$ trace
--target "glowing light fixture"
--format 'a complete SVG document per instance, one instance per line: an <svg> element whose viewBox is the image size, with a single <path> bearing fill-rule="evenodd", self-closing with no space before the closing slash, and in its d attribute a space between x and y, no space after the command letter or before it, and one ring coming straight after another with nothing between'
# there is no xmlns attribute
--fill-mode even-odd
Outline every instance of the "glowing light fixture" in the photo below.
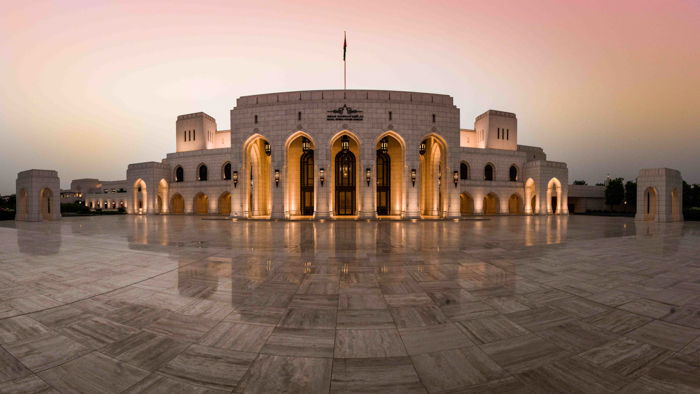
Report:
<svg viewBox="0 0 700 394"><path fill-rule="evenodd" d="M239 178L239 174L238 171L233 171L232 178L234 186L236 189Z"/></svg>
<svg viewBox="0 0 700 394"><path fill-rule="evenodd" d="M343 151L347 151L349 148L349 142L350 140L348 136L346 135L345 135L341 137L341 148Z"/></svg>
<svg viewBox="0 0 700 394"><path fill-rule="evenodd" d="M389 138L385 137L380 140L380 149L382 152L383 153L387 153L388 149L388 139Z"/></svg>
<svg viewBox="0 0 700 394"><path fill-rule="evenodd" d="M267 156L271 156L271 147L269 143L270 142L265 141L264 145L264 149Z"/></svg>
<svg viewBox="0 0 700 394"><path fill-rule="evenodd" d="M456 188L459 182L459 173L458 171L454 171L453 174L453 180L455 187Z"/></svg>
<svg viewBox="0 0 700 394"><path fill-rule="evenodd" d="M411 176L412 186L415 187L416 178L417 174L416 173L416 169L411 169L411 173L410 174Z"/></svg>
<svg viewBox="0 0 700 394"><path fill-rule="evenodd" d="M419 145L419 153L420 155L424 155L426 152L426 140L423 140Z"/></svg>
<svg viewBox="0 0 700 394"><path fill-rule="evenodd" d="M275 169L274 174L274 178L276 186L277 187L279 186L280 176L280 171L279 169Z"/></svg>
<svg viewBox="0 0 700 394"><path fill-rule="evenodd" d="M367 186L370 186L371 180L371 170L370 168L366 168L366 178Z"/></svg>
<svg viewBox="0 0 700 394"><path fill-rule="evenodd" d="M304 153L308 152L310 149L310 141L306 137L302 137L302 149Z"/></svg>
<svg viewBox="0 0 700 394"><path fill-rule="evenodd" d="M323 186L325 179L325 170L324 168L320 168L319 173L319 178L321 186Z"/></svg>

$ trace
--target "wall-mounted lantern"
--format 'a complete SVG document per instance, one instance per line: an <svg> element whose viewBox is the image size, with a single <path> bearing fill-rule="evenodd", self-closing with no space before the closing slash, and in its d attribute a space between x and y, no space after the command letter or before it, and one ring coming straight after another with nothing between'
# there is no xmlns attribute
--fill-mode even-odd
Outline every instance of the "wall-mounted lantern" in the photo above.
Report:
<svg viewBox="0 0 700 394"><path fill-rule="evenodd" d="M279 169L275 169L274 174L274 178L276 186L277 187L278 187L280 179L280 171Z"/></svg>
<svg viewBox="0 0 700 394"><path fill-rule="evenodd" d="M324 168L320 168L319 173L319 178L321 186L323 186L325 179L325 170Z"/></svg>
<svg viewBox="0 0 700 394"><path fill-rule="evenodd" d="M457 171L453 171L453 180L455 188L456 188L459 182L459 172Z"/></svg>
<svg viewBox="0 0 700 394"><path fill-rule="evenodd" d="M412 186L415 187L416 177L416 169L411 169L411 173L410 174L411 176Z"/></svg>
<svg viewBox="0 0 700 394"><path fill-rule="evenodd" d="M366 178L367 186L370 186L371 180L371 170L370 168L366 168Z"/></svg>
<svg viewBox="0 0 700 394"><path fill-rule="evenodd" d="M419 145L419 153L420 155L424 155L426 152L426 140L423 140Z"/></svg>
<svg viewBox="0 0 700 394"><path fill-rule="evenodd" d="M308 152L310 149L310 141L308 138L304 137L302 137L302 149L304 153Z"/></svg>
<svg viewBox="0 0 700 394"><path fill-rule="evenodd" d="M385 137L380 140L380 149L382 152L383 153L387 153L388 149L388 139L389 138Z"/></svg>
<svg viewBox="0 0 700 394"><path fill-rule="evenodd" d="M232 176L233 183L235 189L237 186L237 184L239 179L239 175L238 171L233 171Z"/></svg>
<svg viewBox="0 0 700 394"><path fill-rule="evenodd" d="M347 151L349 148L349 142L350 140L348 136L347 135L343 135L341 138L341 148L343 151Z"/></svg>
<svg viewBox="0 0 700 394"><path fill-rule="evenodd" d="M264 145L264 149L267 156L271 156L271 147L269 143L270 142L265 141Z"/></svg>

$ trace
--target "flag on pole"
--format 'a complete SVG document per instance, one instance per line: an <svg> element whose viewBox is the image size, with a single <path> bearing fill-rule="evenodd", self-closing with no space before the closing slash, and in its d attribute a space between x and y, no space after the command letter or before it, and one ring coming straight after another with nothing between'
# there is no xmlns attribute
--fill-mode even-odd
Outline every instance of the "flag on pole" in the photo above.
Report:
<svg viewBox="0 0 700 394"><path fill-rule="evenodd" d="M347 45L346 33L344 31L344 36L343 53L343 61L347 60L346 59Z"/></svg>

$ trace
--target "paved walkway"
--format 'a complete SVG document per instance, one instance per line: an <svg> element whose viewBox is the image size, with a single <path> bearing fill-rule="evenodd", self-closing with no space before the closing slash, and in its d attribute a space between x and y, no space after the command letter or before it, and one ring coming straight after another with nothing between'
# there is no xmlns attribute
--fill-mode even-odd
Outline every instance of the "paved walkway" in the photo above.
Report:
<svg viewBox="0 0 700 394"><path fill-rule="evenodd" d="M45 224L0 222L0 392L55 390L62 392L321 392L589 392L700 391L700 223L649 225L622 218L580 217L496 217L489 221L371 222L277 222L202 220L196 217L162 217L108 216L70 219Z"/></svg>

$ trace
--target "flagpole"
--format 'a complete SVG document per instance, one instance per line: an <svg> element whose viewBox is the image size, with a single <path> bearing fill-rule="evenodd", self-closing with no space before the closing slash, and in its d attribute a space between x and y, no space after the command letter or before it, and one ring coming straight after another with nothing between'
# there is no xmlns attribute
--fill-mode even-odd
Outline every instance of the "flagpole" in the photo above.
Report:
<svg viewBox="0 0 700 394"><path fill-rule="evenodd" d="M346 81L346 52L347 42L346 37L346 33L344 30L344 52L343 56L344 66L344 90L348 89L347 88Z"/></svg>

